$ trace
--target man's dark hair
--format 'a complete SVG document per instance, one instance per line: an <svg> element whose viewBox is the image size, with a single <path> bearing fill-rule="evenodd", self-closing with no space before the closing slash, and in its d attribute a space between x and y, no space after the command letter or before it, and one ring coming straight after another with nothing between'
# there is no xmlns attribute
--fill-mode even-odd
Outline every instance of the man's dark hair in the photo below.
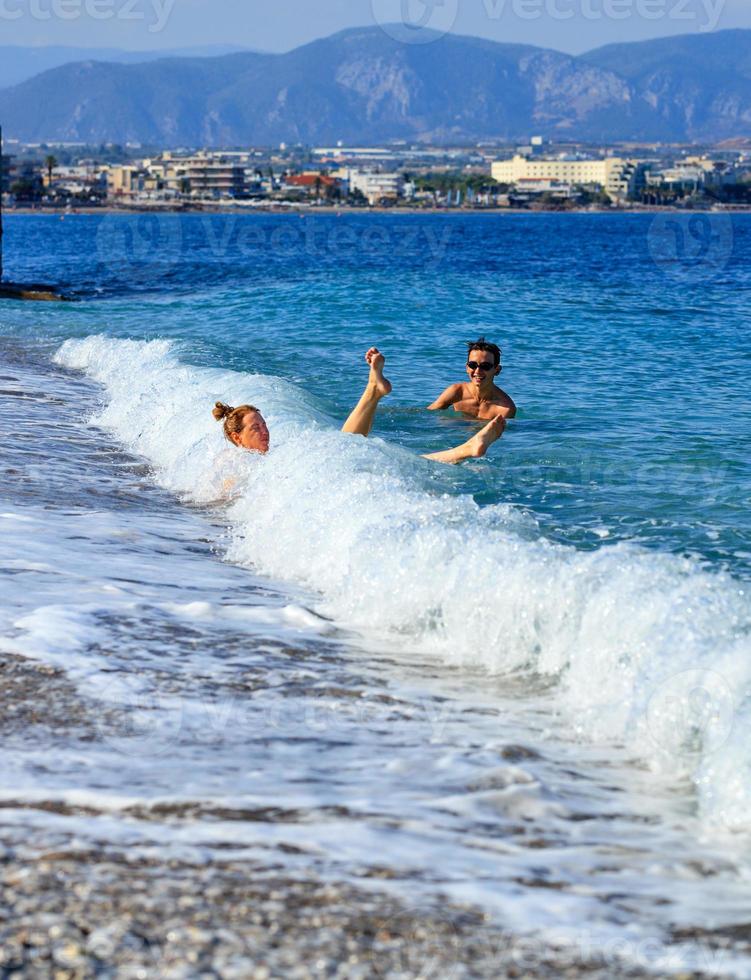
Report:
<svg viewBox="0 0 751 980"><path fill-rule="evenodd" d="M479 350L493 355L494 361L496 367L500 366L501 362L501 349L495 344L486 341L484 337L480 337L476 342L467 343L468 351L468 355L474 350Z"/></svg>

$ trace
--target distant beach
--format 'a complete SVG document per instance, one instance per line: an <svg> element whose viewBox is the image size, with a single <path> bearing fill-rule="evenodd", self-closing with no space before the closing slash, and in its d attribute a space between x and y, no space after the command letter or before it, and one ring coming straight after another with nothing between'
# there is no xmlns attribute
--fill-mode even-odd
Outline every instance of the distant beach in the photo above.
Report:
<svg viewBox="0 0 751 980"><path fill-rule="evenodd" d="M671 205L645 205L637 204L613 207L583 207L559 208L553 207L515 208L414 207L390 207L278 206L238 206L230 204L207 204L174 207L155 205L117 207L109 205L100 207L4 207L4 213L8 215L31 215L50 214L64 216L75 214L134 214L149 213L182 214L210 213L215 214L278 214L365 215L369 214L386 215L451 215L480 216L514 214L535 214L539 213L562 214L677 213L751 213L751 205L724 205L711 208L701 207L678 207Z"/></svg>

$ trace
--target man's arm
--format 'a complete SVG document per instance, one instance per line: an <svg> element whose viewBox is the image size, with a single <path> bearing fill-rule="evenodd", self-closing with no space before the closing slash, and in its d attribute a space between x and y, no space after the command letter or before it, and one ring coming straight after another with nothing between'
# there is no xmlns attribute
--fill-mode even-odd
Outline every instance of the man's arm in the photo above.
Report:
<svg viewBox="0 0 751 980"><path fill-rule="evenodd" d="M432 404L428 406L428 410L441 410L449 407L461 399L463 392L463 383L458 383L449 386Z"/></svg>

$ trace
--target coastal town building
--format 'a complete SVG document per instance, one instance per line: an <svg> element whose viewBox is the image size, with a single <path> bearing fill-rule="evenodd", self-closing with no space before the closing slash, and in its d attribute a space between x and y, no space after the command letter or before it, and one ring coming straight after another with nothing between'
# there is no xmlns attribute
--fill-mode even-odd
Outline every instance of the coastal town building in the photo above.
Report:
<svg viewBox="0 0 751 980"><path fill-rule="evenodd" d="M613 198L620 199L635 195L643 185L646 167L643 161L612 157L600 159L579 159L571 157L549 158L531 157L517 153L512 159L493 162L491 170L492 178L503 185L516 186L520 181L534 179L553 180L580 186L594 186L600 188Z"/></svg>
<svg viewBox="0 0 751 980"><path fill-rule="evenodd" d="M403 196L405 183L404 175L400 173L386 173L352 170L348 172L349 189L352 194L360 193L372 206L382 200L396 200Z"/></svg>
<svg viewBox="0 0 751 980"><path fill-rule="evenodd" d="M554 179L534 177L522 178L516 182L515 189L517 195L534 196L545 194L562 200L569 200L576 197L576 189L571 183Z"/></svg>
<svg viewBox="0 0 751 980"><path fill-rule="evenodd" d="M43 177L46 193L57 196L84 197L91 195L98 197L107 195L107 169L90 163L82 163L74 166L53 166Z"/></svg>
<svg viewBox="0 0 751 980"><path fill-rule="evenodd" d="M282 188L287 191L298 192L305 196L320 199L341 196L342 182L338 177L314 171L298 174L286 175L282 180Z"/></svg>
<svg viewBox="0 0 751 980"><path fill-rule="evenodd" d="M392 162L398 159L398 155L393 149L377 147L347 147L339 144L335 147L321 147L313 148L312 153L313 158L325 161L341 163L345 161L376 162Z"/></svg>
<svg viewBox="0 0 751 980"><path fill-rule="evenodd" d="M148 177L148 171L140 165L132 164L111 166L107 172L107 197L116 201L131 202L144 193L144 184Z"/></svg>
<svg viewBox="0 0 751 980"><path fill-rule="evenodd" d="M176 176L182 183L190 197L200 199L243 198L246 190L245 163L237 158L230 158L225 155L202 152L191 156L173 160Z"/></svg>
<svg viewBox="0 0 751 980"><path fill-rule="evenodd" d="M516 153L518 155L527 157L538 156L544 152L545 144L543 137L539 136L535 136L530 139L528 144L517 146Z"/></svg>
<svg viewBox="0 0 751 980"><path fill-rule="evenodd" d="M161 156L131 164L108 167L107 180L108 197L117 200L129 201L144 200L168 200L182 197L200 200L216 200L228 198L242 198L246 195L247 183L245 161L236 156L229 158L222 154L202 152L191 155L181 155L165 152Z"/></svg>
<svg viewBox="0 0 751 980"><path fill-rule="evenodd" d="M484 151L479 147L433 147L423 144L408 144L402 141L395 141L386 147L347 147L342 144L332 147L315 147L310 152L310 157L319 165L333 167L352 167L365 170L381 169L396 170L403 166L414 167L437 165L462 165L470 163L482 165L497 155L497 151Z"/></svg>
<svg viewBox="0 0 751 980"><path fill-rule="evenodd" d="M153 159L146 159L142 163L145 174L140 191L141 196L151 200L171 201L188 195L190 191L190 186L179 166L171 158L171 154L167 153L160 157Z"/></svg>
<svg viewBox="0 0 751 980"><path fill-rule="evenodd" d="M718 160L708 157L690 156L661 169L656 168L647 174L647 185L651 187L662 186L689 191L696 191L703 188L718 188L736 185L739 175L739 170L727 161Z"/></svg>

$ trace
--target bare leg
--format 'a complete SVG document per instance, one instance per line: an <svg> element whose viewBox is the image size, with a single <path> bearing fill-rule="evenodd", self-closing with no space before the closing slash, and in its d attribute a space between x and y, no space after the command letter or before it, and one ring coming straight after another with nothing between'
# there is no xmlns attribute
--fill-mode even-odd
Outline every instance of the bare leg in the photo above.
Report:
<svg viewBox="0 0 751 980"><path fill-rule="evenodd" d="M456 448L423 456L424 458L434 461L449 464L457 464L469 458L479 458L484 456L490 446L501 437L505 428L505 420L502 416L498 416L492 420L479 432L463 444Z"/></svg>
<svg viewBox="0 0 751 980"><path fill-rule="evenodd" d="M370 375L365 390L358 403L343 426L342 431L367 437L371 430L378 405L381 398L389 394L392 389L392 385L383 375L385 358L375 346L366 353L365 358L370 367Z"/></svg>

